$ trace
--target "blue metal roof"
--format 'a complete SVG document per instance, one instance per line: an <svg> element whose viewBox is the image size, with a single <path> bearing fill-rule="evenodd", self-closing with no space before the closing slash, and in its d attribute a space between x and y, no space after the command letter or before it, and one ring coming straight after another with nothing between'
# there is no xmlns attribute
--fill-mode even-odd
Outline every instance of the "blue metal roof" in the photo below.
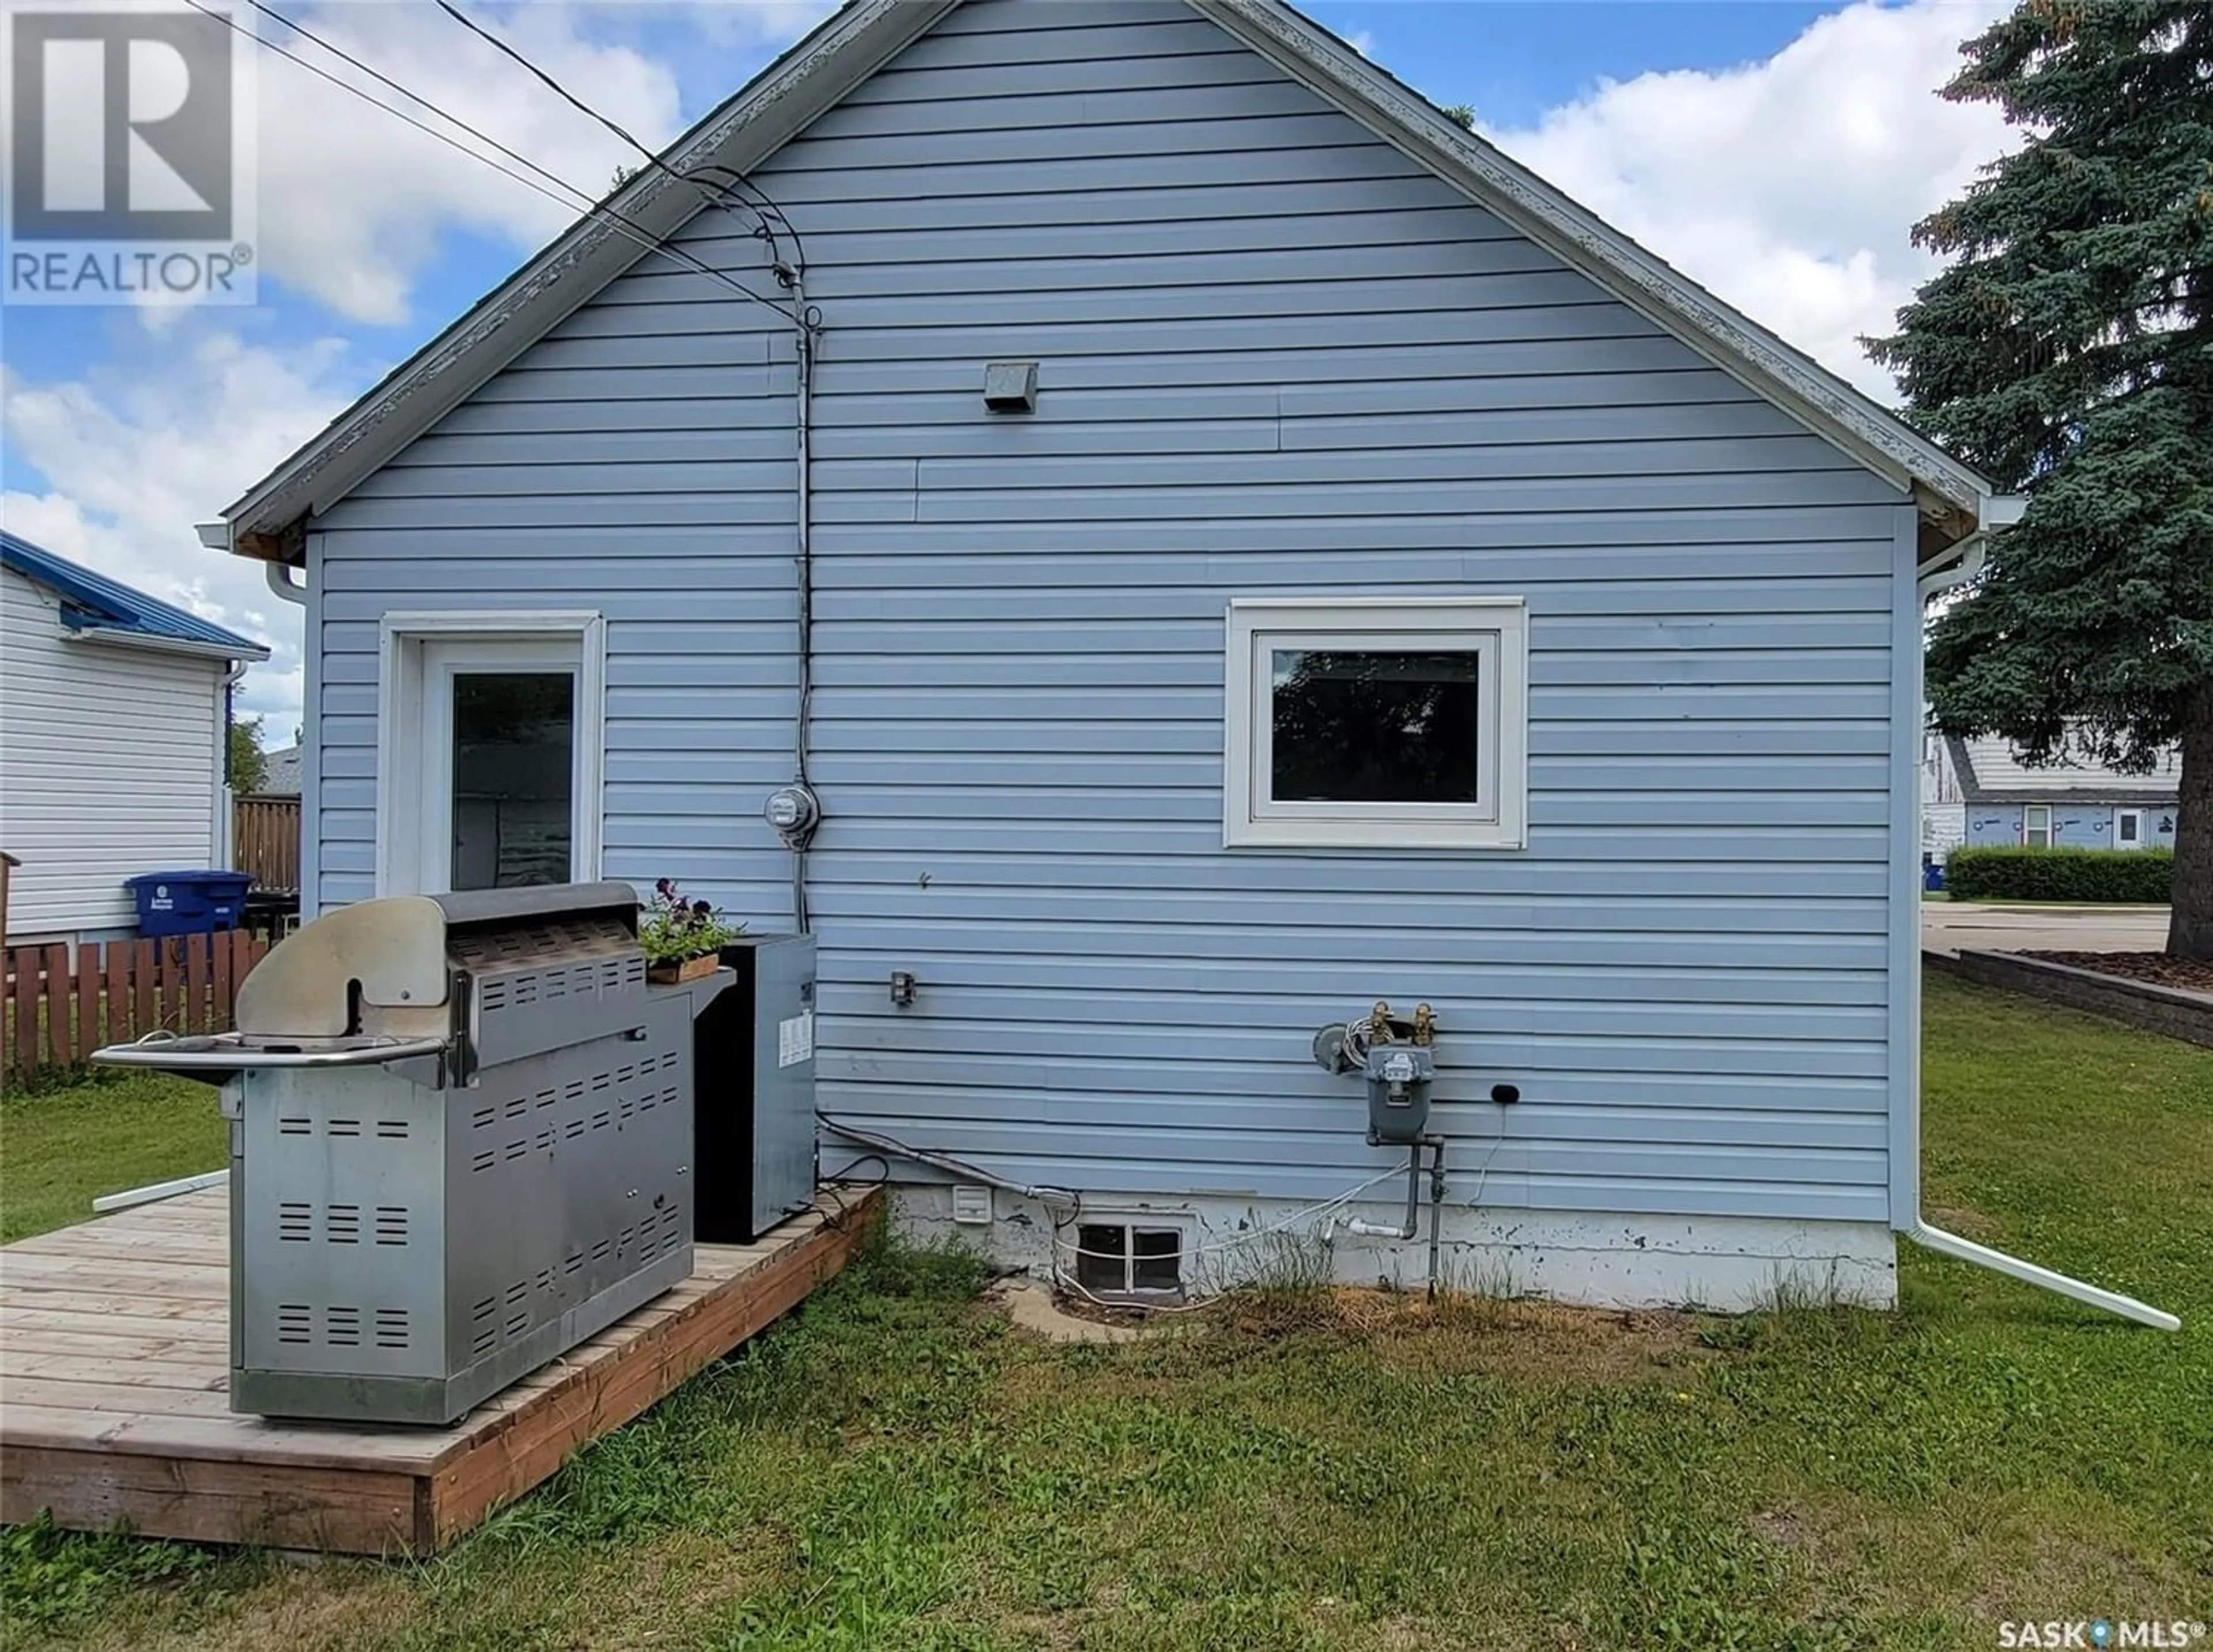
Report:
<svg viewBox="0 0 2213 1652"><path fill-rule="evenodd" d="M51 552L14 534L0 529L0 564L56 592L61 598L62 623L71 630L100 633L118 641L140 640L192 644L246 661L267 659L270 650L265 646Z"/></svg>

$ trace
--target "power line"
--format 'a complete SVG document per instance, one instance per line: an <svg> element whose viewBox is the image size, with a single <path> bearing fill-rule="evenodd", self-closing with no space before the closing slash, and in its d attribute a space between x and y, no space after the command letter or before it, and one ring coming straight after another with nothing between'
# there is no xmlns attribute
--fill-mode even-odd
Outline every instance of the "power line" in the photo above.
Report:
<svg viewBox="0 0 2213 1652"><path fill-rule="evenodd" d="M581 203L586 217L600 219L649 253L656 253L722 283L734 292L783 318L784 309L681 247L674 247L590 198L585 192L497 142L448 112L254 0L248 2L336 56L554 183L573 198L566 199L544 185L375 97L351 82L196 0L184 0L187 5L340 89L451 149L520 183L571 211Z"/></svg>
<svg viewBox="0 0 2213 1652"><path fill-rule="evenodd" d="M629 145L651 165L679 180L686 182L626 129L571 93L550 73L538 66L511 45L479 26L448 0L436 0L442 11L527 70L561 98Z"/></svg>
<svg viewBox="0 0 2213 1652"><path fill-rule="evenodd" d="M260 0L246 0L253 9L417 104L570 194L582 196L583 191L393 79Z"/></svg>
<svg viewBox="0 0 2213 1652"><path fill-rule="evenodd" d="M630 146L652 168L698 190L709 203L727 210L727 204L690 174L677 172L624 126L570 90L549 71L539 65L515 46L482 27L448 0L435 0L442 11L526 70L566 102ZM787 215L759 186L734 169L716 166L698 168L702 172L718 172L732 180L731 186L741 186L759 196L766 208L743 201L761 221L761 232L780 259L781 254L768 214L772 211L792 237L802 270L805 264L804 247Z"/></svg>

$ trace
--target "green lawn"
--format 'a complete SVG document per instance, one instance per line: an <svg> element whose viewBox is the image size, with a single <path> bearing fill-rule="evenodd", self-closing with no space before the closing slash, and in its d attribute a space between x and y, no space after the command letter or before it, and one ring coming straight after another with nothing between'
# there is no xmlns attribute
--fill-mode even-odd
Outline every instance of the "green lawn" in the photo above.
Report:
<svg viewBox="0 0 2213 1652"><path fill-rule="evenodd" d="M1798 1308L1747 1320L1599 1314L1463 1299L1430 1314L1417 1302L1283 1292L1190 1319L1159 1338L1107 1348L1046 1346L975 1299L980 1272L960 1259L876 1249L791 1320L582 1456L546 1487L432 1564L317 1565L23 1529L0 1540L0 1604L22 1644L247 1649L841 1648L1847 1649L1994 1647L2005 1618L2213 1617L2213 1054L1935 978L1928 983L1928 1203L1956 1228L2182 1313L2184 1332L2167 1337L1944 1259L1907 1253L1899 1314Z"/></svg>
<svg viewBox="0 0 2213 1652"><path fill-rule="evenodd" d="M115 1074L27 1092L0 1092L0 1242L90 1218L95 1196L222 1167L228 1162L227 1135L214 1088L155 1073Z"/></svg>

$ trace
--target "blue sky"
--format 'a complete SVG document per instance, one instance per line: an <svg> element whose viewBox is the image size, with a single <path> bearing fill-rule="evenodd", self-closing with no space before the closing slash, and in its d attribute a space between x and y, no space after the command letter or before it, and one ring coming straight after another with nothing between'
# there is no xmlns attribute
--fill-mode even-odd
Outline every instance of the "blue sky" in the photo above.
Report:
<svg viewBox="0 0 2213 1652"><path fill-rule="evenodd" d="M1856 335L1881 328L1928 270L1906 230L1997 150L2004 133L1986 111L1954 109L1932 94L1991 8L1983 0L1823 6L1749 0L1313 0L1312 15L1438 102L1471 104L1491 140L1789 339L1879 395L1888 387L1860 357ZM569 213L264 52L258 54L260 302L251 308L152 312L126 308L0 309L0 506L14 530L271 642L277 655L248 677L245 704L267 716L272 744L288 741L300 698L297 614L269 597L252 568L200 549L192 531L559 229ZM823 0L539 0L521 5L479 0L469 9L650 143L665 142L737 87L828 9ZM283 1L286 13L596 196L628 154L619 143L422 0ZM350 70L270 23L264 33L352 79Z"/></svg>

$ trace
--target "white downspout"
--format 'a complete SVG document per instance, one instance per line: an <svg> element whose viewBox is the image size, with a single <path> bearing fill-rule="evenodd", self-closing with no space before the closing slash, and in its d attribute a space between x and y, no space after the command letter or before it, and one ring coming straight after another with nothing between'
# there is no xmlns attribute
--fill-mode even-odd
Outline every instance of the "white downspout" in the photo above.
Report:
<svg viewBox="0 0 2213 1652"><path fill-rule="evenodd" d="M233 691L247 673L249 662L239 661L229 665L220 680L216 693L216 752L214 774L210 867L229 869L231 858L233 798L227 776Z"/></svg>
<svg viewBox="0 0 2213 1652"><path fill-rule="evenodd" d="M2173 1332L2180 1328L2179 1317L2125 1295L2107 1290L1990 1248L1935 1227L1918 1215L1907 1236L1929 1249L2009 1277L2155 1328Z"/></svg>
<svg viewBox="0 0 2213 1652"><path fill-rule="evenodd" d="M1929 1250L1987 1269L2147 1326L2170 1332L2179 1330L2179 1317L2120 1293L2110 1291L1997 1251L1932 1225L1917 1210L1905 1235ZM1984 567L1989 527L1978 528L1960 543L1956 564L1948 554L1943 562L1952 564L1923 575L1916 583L1921 604L1975 577ZM2006 526L2020 519L2021 502L2013 498L1986 501L1983 518L1989 526ZM1915 821L1920 821L1922 765L1913 764L1916 789ZM1914 1150L1917 1164L1920 1153L1918 1095L1915 1099Z"/></svg>

